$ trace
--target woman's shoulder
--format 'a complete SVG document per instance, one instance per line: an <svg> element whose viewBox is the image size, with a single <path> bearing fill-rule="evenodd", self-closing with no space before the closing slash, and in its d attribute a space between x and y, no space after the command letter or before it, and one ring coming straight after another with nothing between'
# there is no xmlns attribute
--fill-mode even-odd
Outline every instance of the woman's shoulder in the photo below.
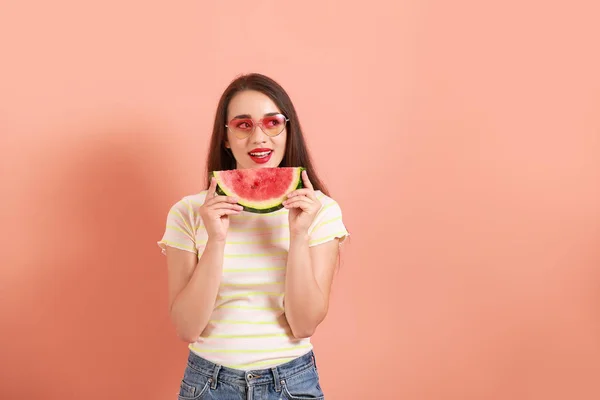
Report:
<svg viewBox="0 0 600 400"><path fill-rule="evenodd" d="M199 203L199 206L203 204L206 198L208 191L209 190L203 190L197 193L187 195L182 198L186 200L187 201L193 203Z"/></svg>
<svg viewBox="0 0 600 400"><path fill-rule="evenodd" d="M338 202L332 197L328 195L327 195L320 190L315 190L315 194L317 198L321 203L323 207L328 206L336 205L339 206Z"/></svg>
<svg viewBox="0 0 600 400"><path fill-rule="evenodd" d="M197 193L185 195L174 203L171 208L181 210L179 211L191 212L195 209L199 207L204 203L208 190L203 190Z"/></svg>

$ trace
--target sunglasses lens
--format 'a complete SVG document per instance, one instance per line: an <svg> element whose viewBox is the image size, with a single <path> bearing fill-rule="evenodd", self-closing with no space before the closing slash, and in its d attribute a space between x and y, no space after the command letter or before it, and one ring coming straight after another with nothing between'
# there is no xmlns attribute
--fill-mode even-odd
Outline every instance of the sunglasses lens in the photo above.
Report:
<svg viewBox="0 0 600 400"><path fill-rule="evenodd" d="M241 136L245 136L251 133L253 126L253 121L250 119L233 119L229 124L230 129L237 135Z"/></svg>
<svg viewBox="0 0 600 400"><path fill-rule="evenodd" d="M259 124L263 132L269 136L276 136L284 130L286 123L286 117L280 114L264 117ZM228 127L237 137L242 138L249 136L254 131L254 121L249 118L235 118L229 122Z"/></svg>
<svg viewBox="0 0 600 400"><path fill-rule="evenodd" d="M275 116L270 116L263 118L262 122L262 126L266 134L270 136L275 136L282 132L285 126L285 117L282 115L273 115Z"/></svg>

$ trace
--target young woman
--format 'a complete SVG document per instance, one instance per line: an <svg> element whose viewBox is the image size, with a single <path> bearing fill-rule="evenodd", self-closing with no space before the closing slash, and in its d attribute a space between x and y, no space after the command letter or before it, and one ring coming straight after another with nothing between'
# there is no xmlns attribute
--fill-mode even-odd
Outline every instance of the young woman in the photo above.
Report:
<svg viewBox="0 0 600 400"><path fill-rule="evenodd" d="M209 177L206 190L183 198L173 205L168 215L164 236L158 243L167 258L170 315L180 338L189 343L189 354L178 394L179 399L323 399L324 395L319 384L318 372L310 338L327 314L331 284L338 259L339 244L348 235L338 203L331 198L313 168L295 109L288 95L280 85L264 75L251 74L239 77L228 86L218 103L207 163L207 171L273 167L304 167L303 188L290 193L281 210L267 214L255 214L242 211L235 198L216 195L216 182Z"/></svg>

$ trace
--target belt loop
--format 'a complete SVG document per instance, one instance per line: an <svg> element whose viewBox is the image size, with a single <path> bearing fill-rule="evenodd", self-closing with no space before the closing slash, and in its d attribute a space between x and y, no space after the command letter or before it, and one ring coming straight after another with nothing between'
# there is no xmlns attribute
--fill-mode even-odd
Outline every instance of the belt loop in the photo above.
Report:
<svg viewBox="0 0 600 400"><path fill-rule="evenodd" d="M215 366L211 380L212 380L211 385L211 389L215 390L217 385L218 374L221 368L221 366L219 365L215 365Z"/></svg>
<svg viewBox="0 0 600 400"><path fill-rule="evenodd" d="M271 368L273 375L275 386L275 390L278 394L281 390L281 383L277 367L273 367L275 368Z"/></svg>

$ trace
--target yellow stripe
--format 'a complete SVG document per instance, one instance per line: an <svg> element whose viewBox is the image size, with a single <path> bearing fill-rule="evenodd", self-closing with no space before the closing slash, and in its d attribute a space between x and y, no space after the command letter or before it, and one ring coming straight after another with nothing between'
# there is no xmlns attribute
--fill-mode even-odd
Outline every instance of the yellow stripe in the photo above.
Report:
<svg viewBox="0 0 600 400"><path fill-rule="evenodd" d="M286 267L265 267L261 268L227 268L223 269L223 272L232 273L254 272L270 271L281 270L285 270Z"/></svg>
<svg viewBox="0 0 600 400"><path fill-rule="evenodd" d="M218 297L222 299L232 298L236 298L255 295L276 296L283 296L284 294L285 293L273 292L269 292L256 291L252 292L248 292L231 295L224 296L220 295Z"/></svg>
<svg viewBox="0 0 600 400"><path fill-rule="evenodd" d="M261 227L255 227L247 228L231 226L229 227L229 231L238 232L260 231L273 231L277 229L289 228L289 224L282 224L284 225Z"/></svg>
<svg viewBox="0 0 600 400"><path fill-rule="evenodd" d="M184 234L186 237L191 238L189 233L180 228L180 227L172 225L167 225L166 228L175 230L180 232Z"/></svg>
<svg viewBox="0 0 600 400"><path fill-rule="evenodd" d="M240 241L236 241L226 242L227 244L236 245L248 245L265 244L269 244L275 242L280 242L284 241L289 240L289 237L285 236L279 236L281 237L273 238L269 238L269 240L264 240Z"/></svg>
<svg viewBox="0 0 600 400"><path fill-rule="evenodd" d="M233 309L254 310L258 310L277 311L283 311L285 310L281 308L269 307L249 306L222 305L215 308L219 309Z"/></svg>
<svg viewBox="0 0 600 400"><path fill-rule="evenodd" d="M289 351L299 349L305 349L311 347L310 343L309 345L303 345L292 347L272 349L202 349L194 348L195 351L205 353L228 353L247 354L264 353L268 353L275 352L273 353Z"/></svg>
<svg viewBox="0 0 600 400"><path fill-rule="evenodd" d="M260 253L238 254L225 254L224 257L227 258L239 258L260 257L283 257L287 255L287 251L282 253L277 253L273 254L269 253Z"/></svg>
<svg viewBox="0 0 600 400"><path fill-rule="evenodd" d="M229 227L229 231L235 232L268 231L273 231L277 229L289 228L289 224L284 224L282 225L270 227L269 226L265 227L253 227L247 228L232 226ZM327 209L337 204L338 203L334 202L327 205L323 206L319 212L320 213L324 212Z"/></svg>
<svg viewBox="0 0 600 400"><path fill-rule="evenodd" d="M258 237L257 240L241 241L226 241L226 245L266 245L277 242L281 242L289 240L289 236L281 236L276 238L268 238L270 239L265 241L263 237ZM207 245L207 240L202 242L198 242L198 244L203 245Z"/></svg>
<svg viewBox="0 0 600 400"><path fill-rule="evenodd" d="M188 210L188 212L191 219L194 214L192 207L192 202L188 200L187 202Z"/></svg>
<svg viewBox="0 0 600 400"><path fill-rule="evenodd" d="M333 218L322 222L318 224L313 228L312 232L316 231L319 228L325 225L342 219L341 215L337 217Z"/></svg>
<svg viewBox="0 0 600 400"><path fill-rule="evenodd" d="M201 336L202 338L209 339L217 338L220 339L249 339L258 338L281 337L287 337L291 334L283 333L277 333L275 334L252 335L247 335L225 334L212 334L208 336Z"/></svg>
<svg viewBox="0 0 600 400"><path fill-rule="evenodd" d="M221 286L230 287L252 286L260 286L279 285L285 283L283 282L259 282L255 283L251 282L246 282L248 283L222 283Z"/></svg>
<svg viewBox="0 0 600 400"><path fill-rule="evenodd" d="M177 214L177 215L183 223L188 230L189 232L193 232L193 229L189 226L187 222L181 213L178 209L172 209L172 211L170 212Z"/></svg>
<svg viewBox="0 0 600 400"><path fill-rule="evenodd" d="M324 206L320 209L319 213L322 213L329 208L337 204L336 202L333 202L329 204Z"/></svg>
<svg viewBox="0 0 600 400"><path fill-rule="evenodd" d="M239 320L211 320L208 322L212 323L217 324L242 324L261 325L277 325L280 323L277 321L259 321Z"/></svg>
<svg viewBox="0 0 600 400"><path fill-rule="evenodd" d="M285 213L286 209L282 207L282 209L274 211L274 212L263 214L253 213L249 213L246 215L236 215L233 217L235 220L254 221L260 219L262 219L262 217L275 217L280 216Z"/></svg>
<svg viewBox="0 0 600 400"><path fill-rule="evenodd" d="M273 363L273 360L267 360L269 361L264 361L253 363L241 364L233 365L235 364L223 365L230 368L241 369L250 369L261 366L271 364ZM285 363L293 360L295 358L282 358L277 360L279 364L280 363Z"/></svg>
<svg viewBox="0 0 600 400"><path fill-rule="evenodd" d="M347 235L347 231L340 231L336 233L335 234L320 238L312 240L308 243L311 244L311 245L319 242L328 240L339 236L343 236Z"/></svg>
<svg viewBox="0 0 600 400"><path fill-rule="evenodd" d="M158 243L163 243L169 246L181 248L191 251L196 252L196 250L195 248L191 248L185 245L183 245L179 243L174 242L165 240L162 240L162 241Z"/></svg>

